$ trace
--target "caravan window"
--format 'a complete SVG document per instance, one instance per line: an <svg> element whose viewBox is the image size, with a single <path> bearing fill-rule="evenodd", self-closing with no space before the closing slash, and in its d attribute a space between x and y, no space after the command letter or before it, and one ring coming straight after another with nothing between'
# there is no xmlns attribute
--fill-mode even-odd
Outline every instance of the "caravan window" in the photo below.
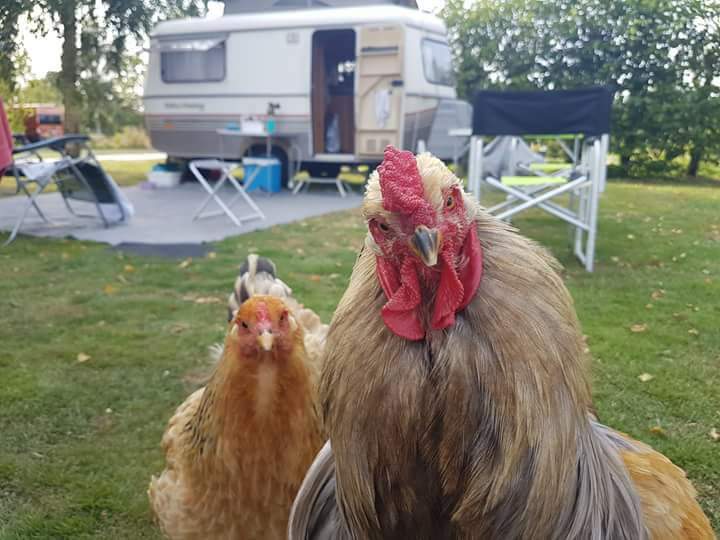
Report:
<svg viewBox="0 0 720 540"><path fill-rule="evenodd" d="M162 80L167 83L212 82L221 81L225 79L226 48L224 39L197 39L162 42L156 47L160 50L161 60L161 70Z"/></svg>
<svg viewBox="0 0 720 540"><path fill-rule="evenodd" d="M423 63L425 76L428 82L435 84L450 86L454 86L454 79L452 63L452 55L450 47L445 43L428 39L424 39L422 43L422 49Z"/></svg>

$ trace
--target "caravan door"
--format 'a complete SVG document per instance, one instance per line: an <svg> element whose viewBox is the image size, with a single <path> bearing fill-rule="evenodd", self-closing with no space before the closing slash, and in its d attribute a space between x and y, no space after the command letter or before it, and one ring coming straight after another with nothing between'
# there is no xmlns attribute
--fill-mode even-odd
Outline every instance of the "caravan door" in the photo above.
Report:
<svg viewBox="0 0 720 540"><path fill-rule="evenodd" d="M396 25L361 27L358 32L356 114L355 149L359 158L370 159L381 159L386 145L401 146L404 114L403 110L404 102L403 60L404 28Z"/></svg>

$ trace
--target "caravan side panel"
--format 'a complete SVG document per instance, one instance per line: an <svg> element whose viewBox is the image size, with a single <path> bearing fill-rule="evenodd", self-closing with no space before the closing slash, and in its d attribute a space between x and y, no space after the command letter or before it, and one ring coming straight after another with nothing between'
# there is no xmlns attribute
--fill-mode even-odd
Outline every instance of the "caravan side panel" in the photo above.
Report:
<svg viewBox="0 0 720 540"><path fill-rule="evenodd" d="M449 58L442 55L447 45L446 34L414 28L408 30L406 70L406 103L405 114L404 147L416 151L420 140L424 141L428 150L442 159L450 159L454 156L456 140L447 135L450 128L464 126L470 122L471 115L466 107L466 103L456 99L454 83L448 73L451 69Z"/></svg>
<svg viewBox="0 0 720 540"><path fill-rule="evenodd" d="M295 139L303 153L309 152L310 114L310 49L311 32L307 29L281 29L272 30L233 32L218 37L225 37L225 75L223 80L202 82L167 82L173 75L162 71L160 44L173 40L198 39L197 36L163 36L163 40L153 40L144 100L147 126L154 147L176 157L220 156L237 158L244 149L232 147L232 143L220 141L216 131L249 117L265 119L269 101L280 104L277 114L277 136Z"/></svg>

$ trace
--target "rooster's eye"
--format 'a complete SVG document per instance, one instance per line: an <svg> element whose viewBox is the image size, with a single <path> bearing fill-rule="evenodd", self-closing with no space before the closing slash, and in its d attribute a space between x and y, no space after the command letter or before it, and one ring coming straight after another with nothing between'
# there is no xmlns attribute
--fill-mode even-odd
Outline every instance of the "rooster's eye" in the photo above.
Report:
<svg viewBox="0 0 720 540"><path fill-rule="evenodd" d="M446 207L447 209L451 209L454 208L455 204L455 199L453 195L449 195L446 200Z"/></svg>
<svg viewBox="0 0 720 540"><path fill-rule="evenodd" d="M385 233L389 232L390 230L389 226L386 223L380 222L379 221L378 225L381 231L382 231Z"/></svg>
<svg viewBox="0 0 720 540"><path fill-rule="evenodd" d="M248 329L248 326L246 322L242 321L241 320L241 325L244 329Z"/></svg>

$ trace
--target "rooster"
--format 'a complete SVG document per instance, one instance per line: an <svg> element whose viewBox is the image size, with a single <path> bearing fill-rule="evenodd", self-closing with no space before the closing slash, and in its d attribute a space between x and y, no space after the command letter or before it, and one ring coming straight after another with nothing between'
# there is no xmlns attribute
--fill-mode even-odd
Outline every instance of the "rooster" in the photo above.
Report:
<svg viewBox="0 0 720 540"><path fill-rule="evenodd" d="M167 466L160 476L151 480L148 492L152 509L164 534L173 539L280 539L285 537L290 507L307 469L323 442L316 400L317 370L305 351L303 330L284 300L275 296L254 295L241 304L231 320L220 359L207 385L193 393L176 411L162 439Z"/></svg>
<svg viewBox="0 0 720 540"><path fill-rule="evenodd" d="M349 284L329 327L320 390L323 419L330 438L309 470L294 505L289 532L291 540L343 538L484 539L711 539L715 537L684 472L650 447L601 425L590 413L591 393L581 334L572 301L558 273L558 264L542 249L481 209L442 162L427 154L417 156L388 147L383 163L370 179L362 209L369 231Z"/></svg>

